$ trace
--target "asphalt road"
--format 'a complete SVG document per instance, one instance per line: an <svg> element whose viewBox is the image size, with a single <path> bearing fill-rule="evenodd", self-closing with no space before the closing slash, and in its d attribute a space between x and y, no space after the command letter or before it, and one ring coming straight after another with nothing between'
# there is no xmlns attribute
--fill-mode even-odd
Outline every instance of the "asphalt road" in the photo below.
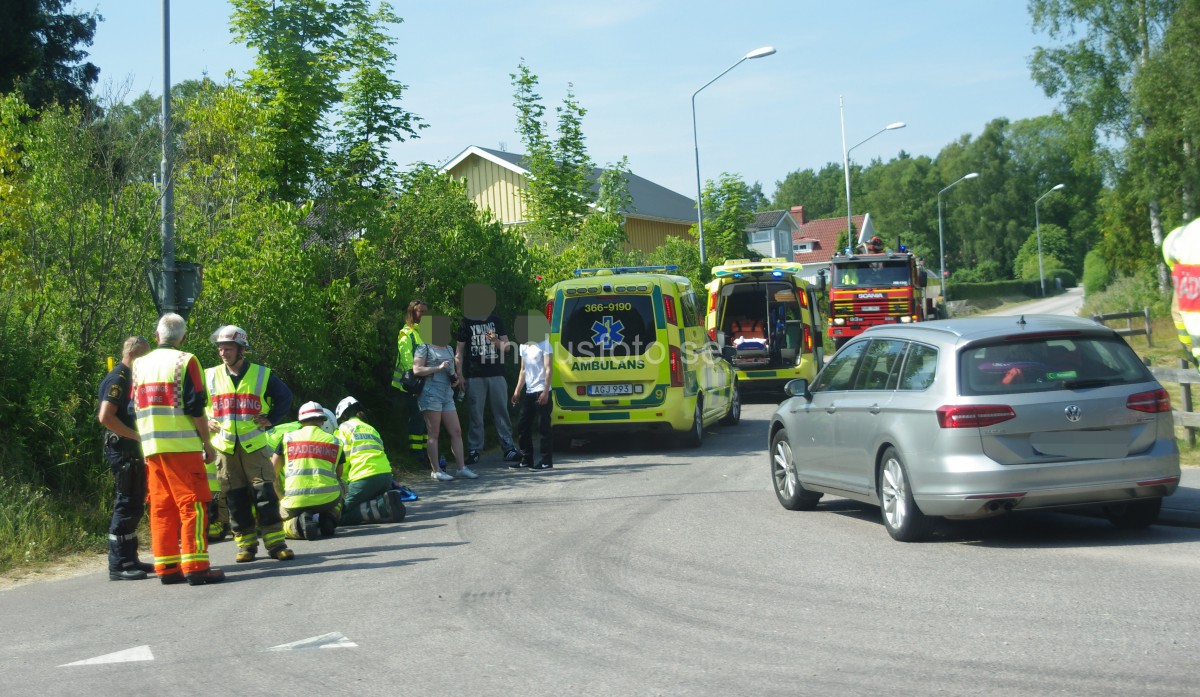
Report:
<svg viewBox="0 0 1200 697"><path fill-rule="evenodd" d="M747 404L742 424L712 430L701 450L680 450L657 439L612 438L562 454L552 473L511 472L485 459L479 480L423 484L404 524L346 529L328 541L294 542L297 560L235 565L231 542L213 546L213 559L229 573L228 583L209 587L163 586L154 581L112 583L100 572L0 591L0 694L101 695L202 693L208 695L772 695L941 694L1195 695L1200 612L1200 529L1161 527L1122 533L1099 519L1047 513L942 525L931 543L901 545L887 537L877 509L832 498L810 513L784 511L773 498L765 456L765 427L773 404Z"/></svg>

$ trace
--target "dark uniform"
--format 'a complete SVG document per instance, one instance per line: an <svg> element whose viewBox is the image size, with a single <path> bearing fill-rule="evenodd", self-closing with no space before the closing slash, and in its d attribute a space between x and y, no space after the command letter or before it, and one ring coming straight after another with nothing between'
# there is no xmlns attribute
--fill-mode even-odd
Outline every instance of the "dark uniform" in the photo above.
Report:
<svg viewBox="0 0 1200 697"><path fill-rule="evenodd" d="M148 571L153 569L152 565L139 562L137 528L144 513L147 496L147 481L146 468L138 441L125 438L106 430L104 437L104 456L115 478L115 498L109 530L108 558L110 574L135 570ZM116 417L132 430L136 430L130 399L131 369L119 362L104 378L99 389L99 402L112 402L116 407Z"/></svg>

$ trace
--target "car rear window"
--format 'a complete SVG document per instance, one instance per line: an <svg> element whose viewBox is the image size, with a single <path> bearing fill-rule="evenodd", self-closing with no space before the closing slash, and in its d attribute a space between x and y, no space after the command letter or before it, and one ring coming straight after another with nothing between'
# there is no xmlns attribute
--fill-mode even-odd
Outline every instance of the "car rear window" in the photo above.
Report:
<svg viewBox="0 0 1200 697"><path fill-rule="evenodd" d="M655 317L651 297L644 295L608 295L567 298L564 304L559 342L571 355L581 357L621 357L642 355L656 340Z"/></svg>
<svg viewBox="0 0 1200 697"><path fill-rule="evenodd" d="M1070 337L1041 337L1028 340L1008 340L982 345L974 345L962 351L959 358L960 392L965 395L1007 394L1137 383L1153 380L1152 376L1125 341L1115 337L1074 336Z"/></svg>

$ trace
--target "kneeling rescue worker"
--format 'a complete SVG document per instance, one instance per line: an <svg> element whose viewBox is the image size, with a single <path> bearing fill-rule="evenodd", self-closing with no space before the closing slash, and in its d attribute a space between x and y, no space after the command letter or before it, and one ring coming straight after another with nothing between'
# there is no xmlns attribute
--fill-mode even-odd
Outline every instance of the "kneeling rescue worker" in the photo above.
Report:
<svg viewBox="0 0 1200 697"><path fill-rule="evenodd" d="M399 491L393 489L392 467L384 449L382 438L377 430L363 420L362 404L352 396L347 396L338 403L335 414L340 424L337 435L343 445L347 467L345 477L347 492L340 524L347 525L381 522L401 522L405 516L406 510Z"/></svg>
<svg viewBox="0 0 1200 697"><path fill-rule="evenodd" d="M245 352L249 347L246 332L237 326L226 324L213 333L211 340L215 344L222 363L205 371L209 395L208 413L213 445L217 452L217 475L228 509L237 548L236 562L254 562L258 549L258 529L262 532L268 555L279 560L291 560L295 555L286 545L266 435L268 429L284 420L291 406L292 392L269 368L245 361Z"/></svg>
<svg viewBox="0 0 1200 697"><path fill-rule="evenodd" d="M334 435L335 427L327 417L327 411L318 402L307 402L300 408L298 416L301 428L285 434L272 460L278 480L282 482L283 490L281 500L284 516L283 531L289 539L316 540L319 535L329 536L334 533L340 516L342 498L341 475L343 456L341 445Z"/></svg>

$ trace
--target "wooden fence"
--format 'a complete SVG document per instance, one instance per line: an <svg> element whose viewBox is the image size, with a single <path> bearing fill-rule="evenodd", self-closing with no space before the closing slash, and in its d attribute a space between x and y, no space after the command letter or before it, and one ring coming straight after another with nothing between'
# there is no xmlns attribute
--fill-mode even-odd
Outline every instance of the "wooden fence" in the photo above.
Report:
<svg viewBox="0 0 1200 697"><path fill-rule="evenodd" d="M1200 373L1184 359L1179 359L1179 368L1150 368L1151 372L1160 383L1168 382L1180 384L1182 399L1182 410L1177 409L1173 410L1174 421L1176 425L1186 428L1189 446L1195 446L1198 428L1200 430L1200 413L1194 413L1191 389L1191 385L1200 383Z"/></svg>
<svg viewBox="0 0 1200 697"><path fill-rule="evenodd" d="M1126 319L1127 328L1112 328L1122 336L1146 335L1147 347L1152 347L1150 316L1148 307L1144 307L1141 312L1134 311L1121 313L1103 314L1093 314L1092 319L1098 323L1103 324L1111 320ZM1144 328L1138 329L1133 326L1133 318L1142 317L1144 322Z"/></svg>

